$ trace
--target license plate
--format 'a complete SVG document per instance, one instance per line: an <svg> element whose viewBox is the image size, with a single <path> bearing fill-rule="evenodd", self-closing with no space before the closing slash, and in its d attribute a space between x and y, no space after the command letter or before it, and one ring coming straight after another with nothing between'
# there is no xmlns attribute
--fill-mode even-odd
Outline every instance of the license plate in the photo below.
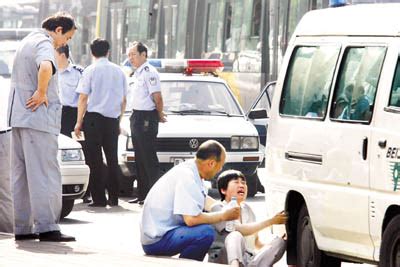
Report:
<svg viewBox="0 0 400 267"><path fill-rule="evenodd" d="M180 164L180 163L190 159L192 158L178 157L180 158L171 158L172 163L173 161L174 166Z"/></svg>

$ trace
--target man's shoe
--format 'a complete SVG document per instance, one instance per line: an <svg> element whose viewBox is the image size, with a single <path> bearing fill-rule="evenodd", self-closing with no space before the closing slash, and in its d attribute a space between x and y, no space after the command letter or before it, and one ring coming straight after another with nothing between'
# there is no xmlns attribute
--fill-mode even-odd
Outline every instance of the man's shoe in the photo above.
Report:
<svg viewBox="0 0 400 267"><path fill-rule="evenodd" d="M90 207L106 207L106 204L102 204L93 202L88 205Z"/></svg>
<svg viewBox="0 0 400 267"><path fill-rule="evenodd" d="M138 198L136 198L132 200L127 201L129 202L127 203L135 204L139 204L139 202L143 202L145 201Z"/></svg>
<svg viewBox="0 0 400 267"><path fill-rule="evenodd" d="M76 239L74 237L65 235L63 234L59 231L50 231L48 232L40 233L39 235L39 239L40 241L53 242L67 242L76 241Z"/></svg>
<svg viewBox="0 0 400 267"><path fill-rule="evenodd" d="M37 234L17 234L15 235L15 239L16 241L27 240L32 240L39 239L39 235Z"/></svg>
<svg viewBox="0 0 400 267"><path fill-rule="evenodd" d="M83 203L91 203L92 201L90 196L84 196L83 198L82 196Z"/></svg>
<svg viewBox="0 0 400 267"><path fill-rule="evenodd" d="M114 200L108 200L107 203L109 206L118 206L118 199Z"/></svg>

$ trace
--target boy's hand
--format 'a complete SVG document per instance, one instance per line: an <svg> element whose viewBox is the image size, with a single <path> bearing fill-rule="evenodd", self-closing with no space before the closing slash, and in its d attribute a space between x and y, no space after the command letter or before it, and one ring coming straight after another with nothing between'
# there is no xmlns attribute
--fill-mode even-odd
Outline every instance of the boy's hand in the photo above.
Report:
<svg viewBox="0 0 400 267"><path fill-rule="evenodd" d="M223 216L222 214L222 219L223 221L227 221L239 219L240 215L240 207L238 206L236 207L230 208L224 211Z"/></svg>
<svg viewBox="0 0 400 267"><path fill-rule="evenodd" d="M281 211L281 212L277 214L272 218L273 224L284 224L286 223L288 218L287 214L283 211Z"/></svg>

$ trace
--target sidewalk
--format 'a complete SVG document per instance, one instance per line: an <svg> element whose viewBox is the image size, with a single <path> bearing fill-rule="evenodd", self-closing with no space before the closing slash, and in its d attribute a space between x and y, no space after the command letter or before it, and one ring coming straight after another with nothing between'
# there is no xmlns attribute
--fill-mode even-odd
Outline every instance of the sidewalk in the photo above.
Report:
<svg viewBox="0 0 400 267"><path fill-rule="evenodd" d="M60 243L32 241L24 241L14 242L14 236L0 233L0 267L15 267L19 266L40 267L55 266L59 267L70 266L79 267L96 266L119 266L117 267L130 266L146 267L155 266L170 267L223 266L223 265L172 258L141 256L130 254L124 251L100 250L82 246L79 242Z"/></svg>

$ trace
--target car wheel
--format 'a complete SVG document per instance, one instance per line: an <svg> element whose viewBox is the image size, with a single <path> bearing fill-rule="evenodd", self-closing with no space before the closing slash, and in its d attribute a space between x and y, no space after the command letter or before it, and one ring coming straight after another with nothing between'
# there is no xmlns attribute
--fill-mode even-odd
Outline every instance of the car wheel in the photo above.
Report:
<svg viewBox="0 0 400 267"><path fill-rule="evenodd" d="M257 185L258 183L258 176L256 171L254 175L248 176L246 180L247 180L248 192L247 196L250 197L254 197L258 191Z"/></svg>
<svg viewBox="0 0 400 267"><path fill-rule="evenodd" d="M73 208L74 204L74 200L72 199L64 200L63 198L62 203L62 209L60 219L64 218L69 215Z"/></svg>
<svg viewBox="0 0 400 267"><path fill-rule="evenodd" d="M258 192L265 193L265 189L260 180L257 174L257 188Z"/></svg>
<svg viewBox="0 0 400 267"><path fill-rule="evenodd" d="M303 205L300 211L298 219L297 230L297 267L340 267L341 265L340 260L332 257L326 256L323 252L318 249L313 232L311 221L309 214L305 205Z"/></svg>
<svg viewBox="0 0 400 267"><path fill-rule="evenodd" d="M379 267L396 267L400 266L400 215L395 216L387 226L384 232L381 245Z"/></svg>

